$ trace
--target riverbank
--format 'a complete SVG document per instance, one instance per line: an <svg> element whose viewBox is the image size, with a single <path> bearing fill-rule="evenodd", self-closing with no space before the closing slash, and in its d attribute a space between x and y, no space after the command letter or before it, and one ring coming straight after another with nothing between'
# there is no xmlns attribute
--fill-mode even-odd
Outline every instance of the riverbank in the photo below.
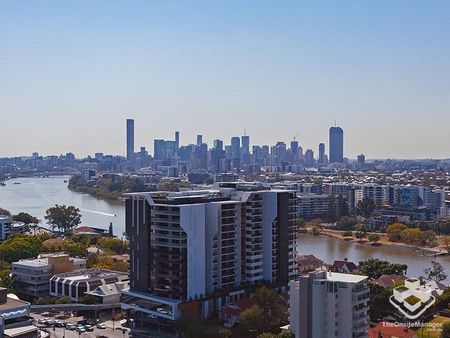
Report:
<svg viewBox="0 0 450 338"><path fill-rule="evenodd" d="M347 237L343 235L344 231L326 229L322 229L321 234L341 240L348 242L352 242L365 245L369 245L373 247L382 246L386 246L392 248L413 250L414 251L420 251L434 255L449 255L447 248L440 244L433 247L425 247L413 245L405 243L397 242L392 242L388 240L385 233L372 233L380 236L379 241L375 242L371 242L367 239L357 239L354 237Z"/></svg>
<svg viewBox="0 0 450 338"><path fill-rule="evenodd" d="M373 246L369 244L360 244L325 235L313 235L309 233L302 233L298 235L297 248L298 255L313 255L328 264L332 265L335 260L342 260L346 259L357 264L362 261L373 258L377 258L388 261L391 263L404 264L408 265L407 276L414 277L418 277L424 274L424 269L431 267L432 261L437 261L441 263L447 272L450 265L450 255L443 256L441 255L436 256L409 248L402 246L389 246L387 245ZM450 283L450 277L446 279L445 284Z"/></svg>
<svg viewBox="0 0 450 338"><path fill-rule="evenodd" d="M129 178L123 177L101 178L93 182L91 181L84 181L81 176L77 175L73 175L70 179L67 186L69 190L76 192L84 193L88 194L93 197L106 200L113 201L119 201L120 197L124 194L128 192L132 191L137 183L135 180Z"/></svg>

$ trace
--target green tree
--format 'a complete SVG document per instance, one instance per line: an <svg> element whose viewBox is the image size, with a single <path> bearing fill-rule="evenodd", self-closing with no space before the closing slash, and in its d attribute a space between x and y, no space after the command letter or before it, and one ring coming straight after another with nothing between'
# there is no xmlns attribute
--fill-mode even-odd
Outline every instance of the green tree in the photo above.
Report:
<svg viewBox="0 0 450 338"><path fill-rule="evenodd" d="M13 221L22 222L28 225L29 224L36 224L40 222L36 217L30 215L30 214L23 212L18 213L20 214L15 215L12 217Z"/></svg>
<svg viewBox="0 0 450 338"><path fill-rule="evenodd" d="M344 237L351 237L353 236L353 232L348 230L349 231L344 231L343 234Z"/></svg>
<svg viewBox="0 0 450 338"><path fill-rule="evenodd" d="M90 305L95 304L101 303L100 302L100 300L96 297L92 295L88 294L84 294L79 300L79 303L84 304Z"/></svg>
<svg viewBox="0 0 450 338"><path fill-rule="evenodd" d="M355 237L360 240L361 240L366 237L366 232L361 231L357 231L355 234Z"/></svg>
<svg viewBox="0 0 450 338"><path fill-rule="evenodd" d="M69 241L66 241L63 246L63 249L65 253L72 257L86 257L88 253L86 249L85 249L78 243L73 242Z"/></svg>
<svg viewBox="0 0 450 338"><path fill-rule="evenodd" d="M241 325L245 330L250 331L254 330L258 333L258 330L265 331L267 323L260 322L264 318L264 314L261 308L260 309L257 305L253 305L253 306L247 309L240 314L239 321Z"/></svg>
<svg viewBox="0 0 450 338"><path fill-rule="evenodd" d="M358 269L363 275L367 275L371 279L376 279L385 274L395 274L400 275L405 274L407 269L407 265L403 264L397 264L375 258L371 258L371 259L364 261L359 262Z"/></svg>
<svg viewBox="0 0 450 338"><path fill-rule="evenodd" d="M374 210L375 210L375 203L372 199L365 197L362 200L357 203L356 209L356 213L366 218L369 218Z"/></svg>
<svg viewBox="0 0 450 338"><path fill-rule="evenodd" d="M380 239L380 235L376 234L371 234L368 236L368 240L373 243L375 243L379 241Z"/></svg>
<svg viewBox="0 0 450 338"><path fill-rule="evenodd" d="M128 250L128 245L126 241L123 241L117 238L107 237L108 238L103 238L99 240L98 245L101 249L107 252L115 254L123 254L127 252Z"/></svg>
<svg viewBox="0 0 450 338"><path fill-rule="evenodd" d="M396 242L400 241L402 238L402 232L408 227L404 224L400 223L396 223L389 225L386 232L388 237L389 241Z"/></svg>
<svg viewBox="0 0 450 338"><path fill-rule="evenodd" d="M346 216L350 215L349 214L349 208L347 200L340 195L338 197L338 213L339 217Z"/></svg>
<svg viewBox="0 0 450 338"><path fill-rule="evenodd" d="M425 277L427 280L432 281L439 282L443 281L447 278L447 274L446 274L442 265L442 264L436 261L432 261L431 264L433 265L429 268L424 269Z"/></svg>
<svg viewBox="0 0 450 338"><path fill-rule="evenodd" d="M56 204L55 206L50 208L46 210L46 214L45 218L53 231L57 230L61 234L68 235L72 233L75 227L81 223L81 217L80 210L74 206L58 205Z"/></svg>
<svg viewBox="0 0 450 338"><path fill-rule="evenodd" d="M8 263L4 261L0 261L0 287L2 287L7 288L8 292L9 293L13 293L15 292L14 287L14 281L11 276L11 265Z"/></svg>
<svg viewBox="0 0 450 338"><path fill-rule="evenodd" d="M337 228L341 230L353 230L353 228L357 225L357 221L355 218L347 216L344 216L340 218L340 219L336 224Z"/></svg>
<svg viewBox="0 0 450 338"><path fill-rule="evenodd" d="M276 330L278 331L279 327L287 323L288 320L287 315L287 310L283 305L280 297L267 287L262 287L256 290L254 297L256 304L242 313L240 317L240 324L248 331L255 330L258 332L270 332Z"/></svg>
<svg viewBox="0 0 450 338"><path fill-rule="evenodd" d="M2 260L9 263L17 261L21 259L33 258L37 256L41 251L42 247L42 242L36 237L23 234L14 234L9 236L7 240L0 244L0 260Z"/></svg>

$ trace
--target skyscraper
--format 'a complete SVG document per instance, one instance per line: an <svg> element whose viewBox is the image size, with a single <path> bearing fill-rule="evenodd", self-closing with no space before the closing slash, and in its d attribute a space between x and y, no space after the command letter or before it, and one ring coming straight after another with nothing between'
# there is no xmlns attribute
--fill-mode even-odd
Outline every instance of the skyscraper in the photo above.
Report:
<svg viewBox="0 0 450 338"><path fill-rule="evenodd" d="M324 164L325 162L325 145L324 143L320 143L319 146L319 156L318 161L319 159L319 164Z"/></svg>
<svg viewBox="0 0 450 338"><path fill-rule="evenodd" d="M175 131L175 146L177 153L178 151L178 150L180 146L180 138L179 131Z"/></svg>
<svg viewBox="0 0 450 338"><path fill-rule="evenodd" d="M330 163L343 163L343 129L339 127L331 127L329 131L329 150L330 154L329 159Z"/></svg>
<svg viewBox="0 0 450 338"><path fill-rule="evenodd" d="M231 149L232 159L239 159L240 157L240 138L238 137L232 137L231 140Z"/></svg>
<svg viewBox="0 0 450 338"><path fill-rule="evenodd" d="M203 143L202 140L202 135L197 135L197 146L199 146Z"/></svg>
<svg viewBox="0 0 450 338"><path fill-rule="evenodd" d="M134 157L134 120L132 119L127 119L126 122L126 133L127 145L127 149L126 156L128 161L132 160Z"/></svg>

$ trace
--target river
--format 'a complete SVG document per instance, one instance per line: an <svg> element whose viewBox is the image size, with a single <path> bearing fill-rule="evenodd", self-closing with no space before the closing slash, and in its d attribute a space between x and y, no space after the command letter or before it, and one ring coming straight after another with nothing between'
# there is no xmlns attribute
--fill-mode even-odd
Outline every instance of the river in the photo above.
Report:
<svg viewBox="0 0 450 338"><path fill-rule="evenodd" d="M67 182L70 177L66 176L50 176L52 177L42 178L35 177L29 178L19 178L6 181L6 186L0 186L0 207L8 210L14 214L21 212L26 212L36 217L41 220L41 226L47 226L44 218L46 209L57 204L73 205L80 209L82 216L81 221L81 225L96 227L104 229L108 229L110 222L113 222L113 231L116 236L121 236L125 229L125 219L123 202L119 201L107 201L95 198L87 194L83 193L73 192L67 188Z"/></svg>
<svg viewBox="0 0 450 338"><path fill-rule="evenodd" d="M114 235L121 236L125 228L125 219L123 202L107 201L95 198L87 194L74 192L67 188L67 181L69 177L59 177L37 178L20 178L6 181L6 186L0 186L0 207L4 208L15 214L23 211L31 214L41 220L41 225L46 226L44 217L46 209L57 204L74 205L80 209L82 216L82 225L108 229L109 223L113 222ZM312 254L328 263L332 264L334 260L342 260L346 258L356 263L374 257L397 263L408 264L408 275L415 277L422 275L424 269L430 266L431 257L424 257L421 253L415 252L410 249L404 249L382 246L378 247L346 241L326 236L316 236L302 233L299 237L298 250L299 254ZM450 256L437 257L446 270L447 274L450 274Z"/></svg>
<svg viewBox="0 0 450 338"><path fill-rule="evenodd" d="M311 254L331 265L334 260L342 260L346 258L356 264L360 261L372 258L377 258L391 262L405 264L408 266L407 275L413 277L418 277L424 274L423 270L431 266L431 260L435 258L425 256L420 252L413 251L413 249L384 246L374 246L347 241L323 235L299 234L298 251L299 254ZM440 256L436 258L443 266L447 274L450 275L450 256ZM450 283L450 278L447 278L446 282Z"/></svg>

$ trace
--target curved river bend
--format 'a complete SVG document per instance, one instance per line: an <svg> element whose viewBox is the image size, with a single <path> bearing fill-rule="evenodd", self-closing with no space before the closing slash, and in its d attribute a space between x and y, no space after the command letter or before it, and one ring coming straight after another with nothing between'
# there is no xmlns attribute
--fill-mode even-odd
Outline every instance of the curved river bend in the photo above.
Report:
<svg viewBox="0 0 450 338"><path fill-rule="evenodd" d="M74 205L80 209L82 216L82 225L108 229L109 223L113 222L114 235L121 236L125 228L125 210L123 202L107 201L95 198L87 194L74 192L67 188L67 181L69 177L59 177L37 178L22 178L6 181L6 186L0 186L0 206L16 214L22 211L37 217L42 220L41 225L45 225L45 210L55 204ZM415 252L410 249L386 247L382 246L378 247L350 242L326 236L317 236L306 234L299 234L298 250L299 254L312 254L328 263L332 264L334 260L342 260L346 258L356 263L374 257L397 263L407 264L409 276L417 277L423 274L423 269L428 268L433 257L426 257L420 252ZM446 273L450 275L450 256L436 258L445 267ZM446 282L450 282L449 277Z"/></svg>

